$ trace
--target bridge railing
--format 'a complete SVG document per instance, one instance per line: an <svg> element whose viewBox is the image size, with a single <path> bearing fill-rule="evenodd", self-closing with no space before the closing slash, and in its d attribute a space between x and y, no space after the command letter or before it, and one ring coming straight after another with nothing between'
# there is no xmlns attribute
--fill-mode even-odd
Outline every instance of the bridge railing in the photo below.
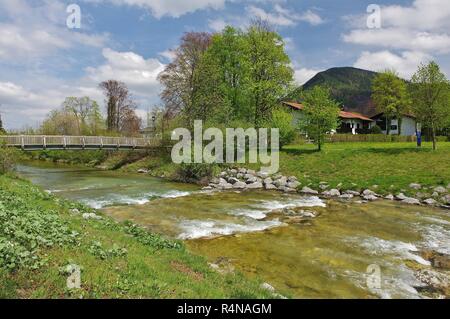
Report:
<svg viewBox="0 0 450 319"><path fill-rule="evenodd" d="M116 147L138 148L155 147L160 145L161 140L156 138L143 138L121 137L88 136L59 136L37 135L16 135L14 136L0 136L0 144L6 144L7 146L22 147L20 148L33 147L44 148L54 146L59 146L63 148L76 146L84 148L85 147L107 148Z"/></svg>

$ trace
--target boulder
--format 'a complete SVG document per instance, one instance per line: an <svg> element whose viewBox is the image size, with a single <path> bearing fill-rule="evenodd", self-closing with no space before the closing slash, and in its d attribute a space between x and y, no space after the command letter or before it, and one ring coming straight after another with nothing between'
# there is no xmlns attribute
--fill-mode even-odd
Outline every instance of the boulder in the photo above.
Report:
<svg viewBox="0 0 450 319"><path fill-rule="evenodd" d="M337 197L341 195L340 191L336 189L332 189L328 191L325 191L321 194L327 197Z"/></svg>
<svg viewBox="0 0 450 319"><path fill-rule="evenodd" d="M293 189L297 189L300 185L300 184L302 184L297 181L290 181L292 182L288 182L286 186L289 188Z"/></svg>
<svg viewBox="0 0 450 319"><path fill-rule="evenodd" d="M211 186L205 186L207 187L203 187L202 190L210 190L215 189Z"/></svg>
<svg viewBox="0 0 450 319"><path fill-rule="evenodd" d="M287 181L290 182L297 182L298 181L297 177L293 176L289 176L291 177L288 177Z"/></svg>
<svg viewBox="0 0 450 319"><path fill-rule="evenodd" d="M301 193L313 195L317 195L319 194L318 191L312 189L306 186L302 188Z"/></svg>
<svg viewBox="0 0 450 319"><path fill-rule="evenodd" d="M227 180L223 178L220 178L218 184L221 185L219 184L225 185L223 184L228 184Z"/></svg>
<svg viewBox="0 0 450 319"><path fill-rule="evenodd" d="M283 192L288 193L295 193L297 192L296 188L284 187L282 187Z"/></svg>
<svg viewBox="0 0 450 319"><path fill-rule="evenodd" d="M233 185L229 183L224 183L226 184L219 184L219 187L217 187L223 190L228 190L233 188Z"/></svg>
<svg viewBox="0 0 450 319"><path fill-rule="evenodd" d="M414 205L421 205L420 200L413 198L404 198L406 199L402 200L402 203Z"/></svg>
<svg viewBox="0 0 450 319"><path fill-rule="evenodd" d="M256 183L258 180L256 176L251 175L247 174L245 177L247 184L249 184Z"/></svg>
<svg viewBox="0 0 450 319"><path fill-rule="evenodd" d="M439 187L434 188L434 191L440 194L446 193L447 191L447 189L441 186L437 186Z"/></svg>
<svg viewBox="0 0 450 319"><path fill-rule="evenodd" d="M234 177L230 177L229 179L228 177L228 181L229 183L234 185L235 184L238 182L240 182L240 180Z"/></svg>
<svg viewBox="0 0 450 319"><path fill-rule="evenodd" d="M257 171L257 176L260 178L265 179L270 177L270 174L268 172L260 171L258 173Z"/></svg>
<svg viewBox="0 0 450 319"><path fill-rule="evenodd" d="M391 194L389 194L383 198L387 199L385 200L393 200L396 198Z"/></svg>
<svg viewBox="0 0 450 319"><path fill-rule="evenodd" d="M142 168L137 171L137 172L141 174L148 174L149 172L149 170L147 169Z"/></svg>
<svg viewBox="0 0 450 319"><path fill-rule="evenodd" d="M247 172L247 174L254 175L256 175L256 172L253 170L248 169Z"/></svg>
<svg viewBox="0 0 450 319"><path fill-rule="evenodd" d="M325 184L320 184L319 187L321 190L327 190L329 187L329 185Z"/></svg>
<svg viewBox="0 0 450 319"><path fill-rule="evenodd" d="M340 195L339 198L344 199L350 199L354 198L354 195L345 193L345 194Z"/></svg>
<svg viewBox="0 0 450 319"><path fill-rule="evenodd" d="M444 195L446 196L442 197L442 201L445 203L443 204L450 205L450 195L446 194L448 195Z"/></svg>
<svg viewBox="0 0 450 319"><path fill-rule="evenodd" d="M350 194L356 196L360 196L360 193L357 191L352 190L348 190L343 193L348 194Z"/></svg>
<svg viewBox="0 0 450 319"><path fill-rule="evenodd" d="M220 177L224 178L228 176L228 173L224 171L220 173Z"/></svg>
<svg viewBox="0 0 450 319"><path fill-rule="evenodd" d="M284 176L283 176L278 179L274 181L274 185L278 187L285 186L287 183L287 178Z"/></svg>
<svg viewBox="0 0 450 319"><path fill-rule="evenodd" d="M422 187L420 184L416 183L412 183L408 186L411 188L416 190L420 190Z"/></svg>
<svg viewBox="0 0 450 319"><path fill-rule="evenodd" d="M408 198L407 196L402 193L397 194L395 197L397 200L404 200Z"/></svg>
<svg viewBox="0 0 450 319"><path fill-rule="evenodd" d="M277 187L275 185L271 184L266 184L264 185L266 190L277 190Z"/></svg>
<svg viewBox="0 0 450 319"><path fill-rule="evenodd" d="M433 206L437 204L437 201L432 198L429 198L425 200L424 199L423 203L430 206Z"/></svg>
<svg viewBox="0 0 450 319"><path fill-rule="evenodd" d="M246 173L247 175L247 169L243 168L240 168L238 172L241 174L245 175Z"/></svg>
<svg viewBox="0 0 450 319"><path fill-rule="evenodd" d="M368 201L374 201L378 199L378 197L374 195L368 194L370 195L364 195L363 198Z"/></svg>
<svg viewBox="0 0 450 319"><path fill-rule="evenodd" d="M247 184L243 182L239 181L233 184L233 186L234 189L245 189L247 188Z"/></svg>
<svg viewBox="0 0 450 319"><path fill-rule="evenodd" d="M263 188L263 184L260 182L254 182L256 183L248 184L247 183L247 188L250 189L259 189Z"/></svg>
<svg viewBox="0 0 450 319"><path fill-rule="evenodd" d="M302 210L296 214L299 216L305 218L315 218L317 215L317 213L312 211L304 210Z"/></svg>
<svg viewBox="0 0 450 319"><path fill-rule="evenodd" d="M373 196L377 197L378 195L376 193L369 189L367 189L363 191L362 195L367 196Z"/></svg>
<svg viewBox="0 0 450 319"><path fill-rule="evenodd" d="M219 184L220 183L220 179L215 177L211 179L211 184Z"/></svg>
<svg viewBox="0 0 450 319"><path fill-rule="evenodd" d="M243 179L245 175L246 174L241 173L239 173L235 176L239 179Z"/></svg>
<svg viewBox="0 0 450 319"><path fill-rule="evenodd" d="M273 182L272 178L268 177L269 178L264 179L264 184L272 184Z"/></svg>
<svg viewBox="0 0 450 319"><path fill-rule="evenodd" d="M230 175L234 176L239 172L235 169L230 169L229 172Z"/></svg>

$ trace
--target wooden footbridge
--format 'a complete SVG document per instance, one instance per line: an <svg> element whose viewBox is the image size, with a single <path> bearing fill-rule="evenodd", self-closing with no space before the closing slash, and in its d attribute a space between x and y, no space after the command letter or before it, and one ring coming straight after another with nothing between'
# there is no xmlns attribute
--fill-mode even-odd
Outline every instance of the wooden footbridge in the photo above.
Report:
<svg viewBox="0 0 450 319"><path fill-rule="evenodd" d="M41 150L102 150L143 150L161 147L161 139L157 138L143 138L121 137L82 136L71 136L19 135L13 136L0 136L0 145L19 148L26 151Z"/></svg>

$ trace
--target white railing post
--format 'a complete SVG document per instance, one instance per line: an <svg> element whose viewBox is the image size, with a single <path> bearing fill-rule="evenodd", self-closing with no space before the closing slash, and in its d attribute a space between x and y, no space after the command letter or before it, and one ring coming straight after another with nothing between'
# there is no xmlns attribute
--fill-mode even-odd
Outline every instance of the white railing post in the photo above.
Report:
<svg viewBox="0 0 450 319"><path fill-rule="evenodd" d="M84 151L85 147L85 138L83 137L81 137L82 143L82 148Z"/></svg>
<svg viewBox="0 0 450 319"><path fill-rule="evenodd" d="M41 137L43 138L43 149L46 150L46 136Z"/></svg>
<svg viewBox="0 0 450 319"><path fill-rule="evenodd" d="M64 149L67 149L67 143L66 136L63 136L63 145Z"/></svg>
<svg viewBox="0 0 450 319"><path fill-rule="evenodd" d="M24 137L22 134L21 139L21 146L22 150L25 150L25 144Z"/></svg>

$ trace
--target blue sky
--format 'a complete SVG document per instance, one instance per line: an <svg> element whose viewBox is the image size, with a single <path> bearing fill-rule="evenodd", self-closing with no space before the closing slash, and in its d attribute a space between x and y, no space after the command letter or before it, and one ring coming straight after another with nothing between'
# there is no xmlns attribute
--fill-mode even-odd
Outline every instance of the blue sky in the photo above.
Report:
<svg viewBox="0 0 450 319"><path fill-rule="evenodd" d="M450 76L450 3L446 0L361 1L347 0L336 1L328 0L135 0L0 0L0 111L7 128L21 128L26 125L36 126L50 110L59 107L65 96L91 96L103 105L103 97L97 86L99 82L112 78L125 81L139 104L139 113L142 117L147 109L159 103L160 86L156 78L158 74L171 59L171 49L175 48L183 33L189 31L218 32L227 23L244 29L252 18L260 17L268 20L285 39L287 51L291 58L297 83L301 84L319 72L335 66L354 66L377 71L387 68L394 68L405 78L410 77L420 63L433 59L440 63L445 73ZM81 9L81 29L69 29L66 24L68 4L78 4ZM381 29L367 28L367 6L373 2L380 6Z"/></svg>

